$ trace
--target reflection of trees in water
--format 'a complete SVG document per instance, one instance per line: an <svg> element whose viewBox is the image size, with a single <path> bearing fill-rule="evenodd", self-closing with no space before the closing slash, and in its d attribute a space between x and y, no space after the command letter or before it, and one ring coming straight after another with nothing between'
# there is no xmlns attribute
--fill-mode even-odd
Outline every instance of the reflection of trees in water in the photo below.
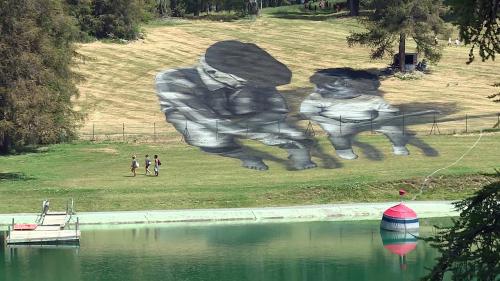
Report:
<svg viewBox="0 0 500 281"><path fill-rule="evenodd" d="M278 227L273 224L265 224L257 225L249 224L251 225L237 226L231 226L212 228L206 233L207 241L211 246L223 245L239 247L243 247L246 245L253 245L270 241L284 237L289 237L291 234L291 229L289 226L285 225Z"/></svg>
<svg viewBox="0 0 500 281"><path fill-rule="evenodd" d="M63 247L17 246L7 246L0 250L0 274L4 274L5 278L0 280L18 281L23 280L38 280L42 281L49 280L80 280L81 272L80 261L78 255L78 248L72 247L67 248Z"/></svg>

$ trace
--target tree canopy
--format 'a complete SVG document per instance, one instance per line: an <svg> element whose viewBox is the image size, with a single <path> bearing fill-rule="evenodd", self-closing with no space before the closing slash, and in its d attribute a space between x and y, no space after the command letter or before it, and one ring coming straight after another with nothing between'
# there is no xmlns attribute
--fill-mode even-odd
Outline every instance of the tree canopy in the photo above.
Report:
<svg viewBox="0 0 500 281"><path fill-rule="evenodd" d="M435 36L444 28L443 21L440 16L441 0L372 0L367 4L367 8L373 11L368 16L359 20L367 31L359 32L355 32L348 36L347 41L350 46L357 44L365 45L372 47L371 56L372 59L382 59L386 54L393 55L396 42L399 46L401 56L406 50L404 46L406 38L411 37L415 42L417 46L417 52L422 53L424 57L433 62L439 61L441 57L441 47L435 43Z"/></svg>
<svg viewBox="0 0 500 281"><path fill-rule="evenodd" d="M499 258L500 260L500 181L495 182L486 186L470 198L465 199L455 204L456 208L461 211L459 219L454 220L453 226L446 228L441 228L439 232L435 237L425 239L431 242L432 246L437 248L441 254L437 263L428 275L421 280L426 281L434 281L443 280L445 272L451 272L453 281L463 280L494 281L500 276Z"/></svg>
<svg viewBox="0 0 500 281"><path fill-rule="evenodd" d="M483 62L488 59L495 60L495 53L500 53L500 0L448 0L447 3L451 8L451 13L453 17L453 21L459 28L460 37L466 45L471 45L468 64L475 59L474 53L476 48L479 48L479 54Z"/></svg>
<svg viewBox="0 0 500 281"><path fill-rule="evenodd" d="M74 84L75 74L69 69L73 59L74 49L72 42L76 31L75 25L71 18L65 15L60 1L54 0L2 0L0 4L0 68L0 152L7 152L11 149L28 144L51 143L66 140L75 136L75 128L79 115L74 112L71 100L78 92Z"/></svg>
<svg viewBox="0 0 500 281"><path fill-rule="evenodd" d="M70 15L77 19L81 31L91 36L98 38L117 38L130 40L135 39L139 36L140 30L139 26L142 21L149 18L148 14L157 5L151 0L65 0ZM160 3L157 9L165 8Z"/></svg>

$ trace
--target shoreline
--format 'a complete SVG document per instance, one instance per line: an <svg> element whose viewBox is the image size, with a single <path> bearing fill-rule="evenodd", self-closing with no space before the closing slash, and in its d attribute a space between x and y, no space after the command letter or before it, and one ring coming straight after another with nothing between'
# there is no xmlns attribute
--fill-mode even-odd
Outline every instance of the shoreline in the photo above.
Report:
<svg viewBox="0 0 500 281"><path fill-rule="evenodd" d="M325 221L379 220L386 209L400 202L385 202L383 203L352 203L277 207L245 208L205 209L161 210L129 211L101 212L85 212L77 213L71 219L70 224L75 223L77 217L81 226L111 226L123 225L172 224L211 223L255 223L278 222ZM452 201L413 201L404 203L416 212L419 218L446 217L456 216L460 214L453 208ZM6 230L14 217L15 223L34 223L38 214L30 213L19 213L17 214L0 214L0 230Z"/></svg>

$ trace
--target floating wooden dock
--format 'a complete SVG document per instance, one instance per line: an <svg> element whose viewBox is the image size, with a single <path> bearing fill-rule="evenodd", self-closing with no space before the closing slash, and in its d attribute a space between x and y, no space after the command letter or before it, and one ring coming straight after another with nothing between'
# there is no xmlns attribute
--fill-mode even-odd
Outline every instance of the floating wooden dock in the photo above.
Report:
<svg viewBox="0 0 500 281"><path fill-rule="evenodd" d="M15 224L13 220L11 227L9 227L9 233L6 239L6 244L48 244L71 243L79 243L81 233L79 229L79 222L77 217L77 222L75 225L75 229L68 229L69 223L73 212L68 210L65 212L54 212L42 211L42 213L39 217L40 224Z"/></svg>

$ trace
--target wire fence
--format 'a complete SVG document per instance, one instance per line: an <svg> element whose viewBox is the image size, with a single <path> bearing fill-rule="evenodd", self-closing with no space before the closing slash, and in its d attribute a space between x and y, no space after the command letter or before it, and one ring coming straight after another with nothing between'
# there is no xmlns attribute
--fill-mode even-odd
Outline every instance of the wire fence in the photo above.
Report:
<svg viewBox="0 0 500 281"><path fill-rule="evenodd" d="M399 126L401 134L422 135L441 135L464 134L482 131L500 131L500 112L478 115L471 115L467 114L460 116L456 115L452 116L441 116L437 114L430 114L423 116L416 116L401 114L389 122L386 121L383 125ZM185 142L190 136L191 129L187 122L184 129L180 132L176 131L171 124L164 121L144 122L145 123L135 122L118 122L114 123L106 122L95 122L91 121L87 123L87 128L80 132L80 138L84 140L97 141L140 142L149 142L154 143L178 141ZM304 132L305 135L311 137L328 135L316 124L308 120L297 120L286 124L291 124ZM358 126L358 132L364 134L377 134L377 127L381 125L375 118L368 121L356 123L354 126ZM352 126L353 123L339 116L337 122L340 133L342 134L342 127ZM259 123L254 122L246 124L246 132L258 130ZM273 132L279 134L283 126L283 121L275 121L274 125L276 127ZM218 125L216 122L212 128L216 134L223 134L228 133L218 129ZM237 134L243 138L246 136L243 128L243 133ZM265 122L266 126L269 126L269 122Z"/></svg>

